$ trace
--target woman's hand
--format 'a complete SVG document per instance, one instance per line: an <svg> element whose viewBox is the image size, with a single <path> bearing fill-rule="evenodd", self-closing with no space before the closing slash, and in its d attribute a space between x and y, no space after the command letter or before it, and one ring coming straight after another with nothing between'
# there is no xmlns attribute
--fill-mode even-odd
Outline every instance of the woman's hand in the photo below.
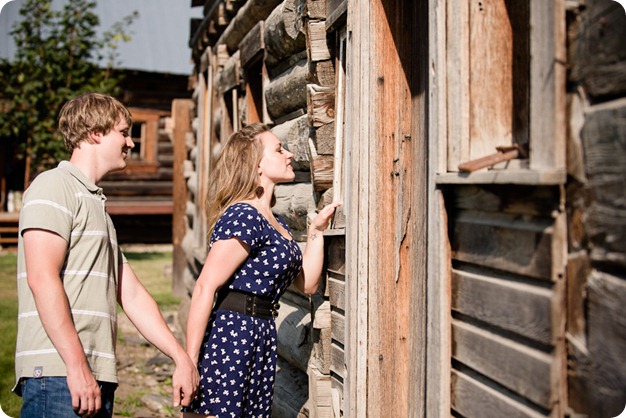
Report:
<svg viewBox="0 0 626 418"><path fill-rule="evenodd" d="M310 228L309 228L312 233L319 231L319 232L323 232L328 227L337 207L342 205L342 202L336 202L328 205L323 208L316 216L311 222Z"/></svg>

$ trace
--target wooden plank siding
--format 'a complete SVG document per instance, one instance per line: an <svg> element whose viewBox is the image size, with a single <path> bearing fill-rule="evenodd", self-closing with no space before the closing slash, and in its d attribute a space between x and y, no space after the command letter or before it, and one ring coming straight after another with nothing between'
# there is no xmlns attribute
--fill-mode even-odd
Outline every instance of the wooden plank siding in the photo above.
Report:
<svg viewBox="0 0 626 418"><path fill-rule="evenodd" d="M476 185L451 187L446 194L452 262L451 304L452 316L451 354L453 360L452 409L464 416L474 416L463 410L478 400L464 399L465 396L476 396L484 400L495 396L492 407L502 409L490 411L497 417L510 412L520 416L559 416L562 403L561 374L565 371L564 328L562 319L566 311L563 287L563 246L564 228L559 222L559 188L520 188Z"/></svg>

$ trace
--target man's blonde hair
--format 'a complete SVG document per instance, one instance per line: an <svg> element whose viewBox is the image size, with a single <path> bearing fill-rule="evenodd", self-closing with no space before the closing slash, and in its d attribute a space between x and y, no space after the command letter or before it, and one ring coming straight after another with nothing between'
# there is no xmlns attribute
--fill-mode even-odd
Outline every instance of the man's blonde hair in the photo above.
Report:
<svg viewBox="0 0 626 418"><path fill-rule="evenodd" d="M132 118L129 110L121 103L116 99L110 96L98 93L89 92L80 95L66 102L60 111L58 120L59 130L62 134L65 147L71 153L78 147L81 141L89 141L89 133L99 133L105 135L109 133L121 119L124 119L130 128L132 124Z"/></svg>

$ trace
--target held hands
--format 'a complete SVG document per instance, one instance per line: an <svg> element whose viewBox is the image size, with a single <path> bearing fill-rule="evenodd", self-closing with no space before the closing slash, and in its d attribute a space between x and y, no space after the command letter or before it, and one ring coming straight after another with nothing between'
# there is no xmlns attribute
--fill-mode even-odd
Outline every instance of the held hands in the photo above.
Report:
<svg viewBox="0 0 626 418"><path fill-rule="evenodd" d="M195 397L199 386L199 376L197 368L189 357L184 353L184 355L180 356L180 360L175 361L176 367L172 377L173 397L173 404L175 407L182 406L189 406L192 401Z"/></svg>

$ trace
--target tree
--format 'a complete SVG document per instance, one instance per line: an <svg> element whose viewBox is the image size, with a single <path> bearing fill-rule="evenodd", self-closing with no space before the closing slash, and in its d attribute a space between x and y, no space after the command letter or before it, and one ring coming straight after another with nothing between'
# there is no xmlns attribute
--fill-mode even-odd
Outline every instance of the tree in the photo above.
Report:
<svg viewBox="0 0 626 418"><path fill-rule="evenodd" d="M93 10L96 5L95 1L83 0L67 0L62 9L52 9L52 0L26 0L18 13L24 18L14 26L11 32L16 44L17 54L14 60L0 59L0 70L3 76L0 82L0 94L4 103L0 112L0 134L6 151L27 160L24 186L28 185L30 176L56 165L58 161L68 157L61 138L56 129L59 110L67 100L88 90L117 96L120 90L121 73L114 70L119 42L128 41L130 37L126 30L139 13L134 12L99 37L94 29L99 25L99 19Z"/></svg>

